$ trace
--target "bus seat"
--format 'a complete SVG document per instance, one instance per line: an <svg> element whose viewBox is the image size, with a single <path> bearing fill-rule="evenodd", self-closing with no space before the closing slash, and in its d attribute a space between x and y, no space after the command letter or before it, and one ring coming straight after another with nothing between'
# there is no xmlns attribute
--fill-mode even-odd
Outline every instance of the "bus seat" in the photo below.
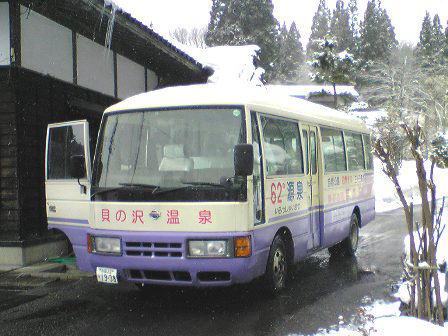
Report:
<svg viewBox="0 0 448 336"><path fill-rule="evenodd" d="M190 171L193 166L193 162L191 159L184 156L184 152L183 145L179 144L164 145L164 155L159 166L159 171Z"/></svg>
<svg viewBox="0 0 448 336"><path fill-rule="evenodd" d="M202 157L196 156L198 157L191 157L194 163L194 169L203 169L210 168L211 166L211 160L207 157Z"/></svg>

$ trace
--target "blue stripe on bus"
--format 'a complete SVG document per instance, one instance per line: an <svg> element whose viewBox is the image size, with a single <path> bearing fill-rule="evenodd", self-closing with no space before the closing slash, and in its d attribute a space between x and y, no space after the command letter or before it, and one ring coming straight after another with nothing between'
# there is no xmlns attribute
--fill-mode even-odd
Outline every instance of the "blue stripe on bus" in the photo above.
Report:
<svg viewBox="0 0 448 336"><path fill-rule="evenodd" d="M82 224L87 224L89 223L88 220L82 219L61 218L50 217L47 217L48 221L57 222L71 223Z"/></svg>

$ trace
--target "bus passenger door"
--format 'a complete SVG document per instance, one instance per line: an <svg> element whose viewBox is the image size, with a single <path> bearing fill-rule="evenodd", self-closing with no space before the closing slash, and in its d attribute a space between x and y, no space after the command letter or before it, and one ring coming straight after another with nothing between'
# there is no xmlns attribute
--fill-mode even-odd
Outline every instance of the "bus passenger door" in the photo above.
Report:
<svg viewBox="0 0 448 336"><path fill-rule="evenodd" d="M67 226L83 226L88 227L89 221L91 168L90 163L89 126L87 121L83 120L48 125L47 131L45 187L46 197L46 206L49 228L58 228L64 231ZM83 170L83 177L78 179L73 177L71 173L71 165L77 164L80 172Z"/></svg>
<svg viewBox="0 0 448 336"><path fill-rule="evenodd" d="M305 146L305 151L309 152L305 156L307 163L307 181L310 188L310 204L309 208L310 212L310 232L312 236L312 244L308 244L310 249L315 249L320 247L320 212L319 189L319 178L317 160L317 126L302 125L302 129Z"/></svg>

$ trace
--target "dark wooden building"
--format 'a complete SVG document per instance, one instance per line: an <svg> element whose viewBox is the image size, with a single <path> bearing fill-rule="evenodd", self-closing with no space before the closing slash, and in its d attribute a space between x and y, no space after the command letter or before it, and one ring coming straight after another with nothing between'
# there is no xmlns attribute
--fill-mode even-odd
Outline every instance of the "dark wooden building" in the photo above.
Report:
<svg viewBox="0 0 448 336"><path fill-rule="evenodd" d="M104 5L103 0L0 0L0 266L32 263L57 252L62 247L61 236L47 231L45 208L44 167L46 127L50 123L81 119L89 119L92 134L96 134L103 111L106 107L128 96L166 86L205 82L210 74L206 68L126 13Z"/></svg>

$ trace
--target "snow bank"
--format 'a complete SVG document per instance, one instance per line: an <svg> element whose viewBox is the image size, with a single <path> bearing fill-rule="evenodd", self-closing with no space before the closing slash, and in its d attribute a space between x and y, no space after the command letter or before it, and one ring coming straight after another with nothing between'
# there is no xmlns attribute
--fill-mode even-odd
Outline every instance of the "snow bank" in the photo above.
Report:
<svg viewBox="0 0 448 336"><path fill-rule="evenodd" d="M376 202L376 212L384 212L403 207L396 193L394 185L386 175L382 172L382 164L380 160L374 157L374 167L375 171L374 182ZM403 161L402 166L400 170L399 181L405 196L409 202L414 202L414 204L421 204L421 200L419 194L418 182L416 172L415 161ZM448 169L443 169L435 168L434 177L434 181L438 187L437 192L437 197L448 196ZM425 166L428 173L430 169L430 162L426 162Z"/></svg>
<svg viewBox="0 0 448 336"><path fill-rule="evenodd" d="M448 328L444 328L433 324L426 321L420 320L416 318L403 316L399 317L381 318L375 321L374 325L375 331L370 336L393 336L397 335L416 336L428 335L435 336L446 336L448 332Z"/></svg>
<svg viewBox="0 0 448 336"><path fill-rule="evenodd" d="M440 267L444 264L446 265L448 262L448 205L446 205L441 222L446 228L440 238L437 250L437 263ZM448 285L447 280L448 274L448 270L446 270L446 273L439 272L438 274L441 291L441 296L442 304L448 307ZM407 282L403 282L400 286L398 291L394 296L403 302L403 303L408 304L410 303L409 285ZM409 234L404 239L404 245L406 257L410 255L410 249Z"/></svg>
<svg viewBox="0 0 448 336"><path fill-rule="evenodd" d="M335 325L327 330L320 330L313 336L363 336L367 335L372 336L395 336L399 335L414 336L421 336L425 335L436 336L444 336L448 335L448 323L443 327L412 317L400 316L399 306L400 302L387 303L383 301L377 301L371 305L359 309L358 316L351 318L350 322L344 322L341 316L339 325Z"/></svg>

